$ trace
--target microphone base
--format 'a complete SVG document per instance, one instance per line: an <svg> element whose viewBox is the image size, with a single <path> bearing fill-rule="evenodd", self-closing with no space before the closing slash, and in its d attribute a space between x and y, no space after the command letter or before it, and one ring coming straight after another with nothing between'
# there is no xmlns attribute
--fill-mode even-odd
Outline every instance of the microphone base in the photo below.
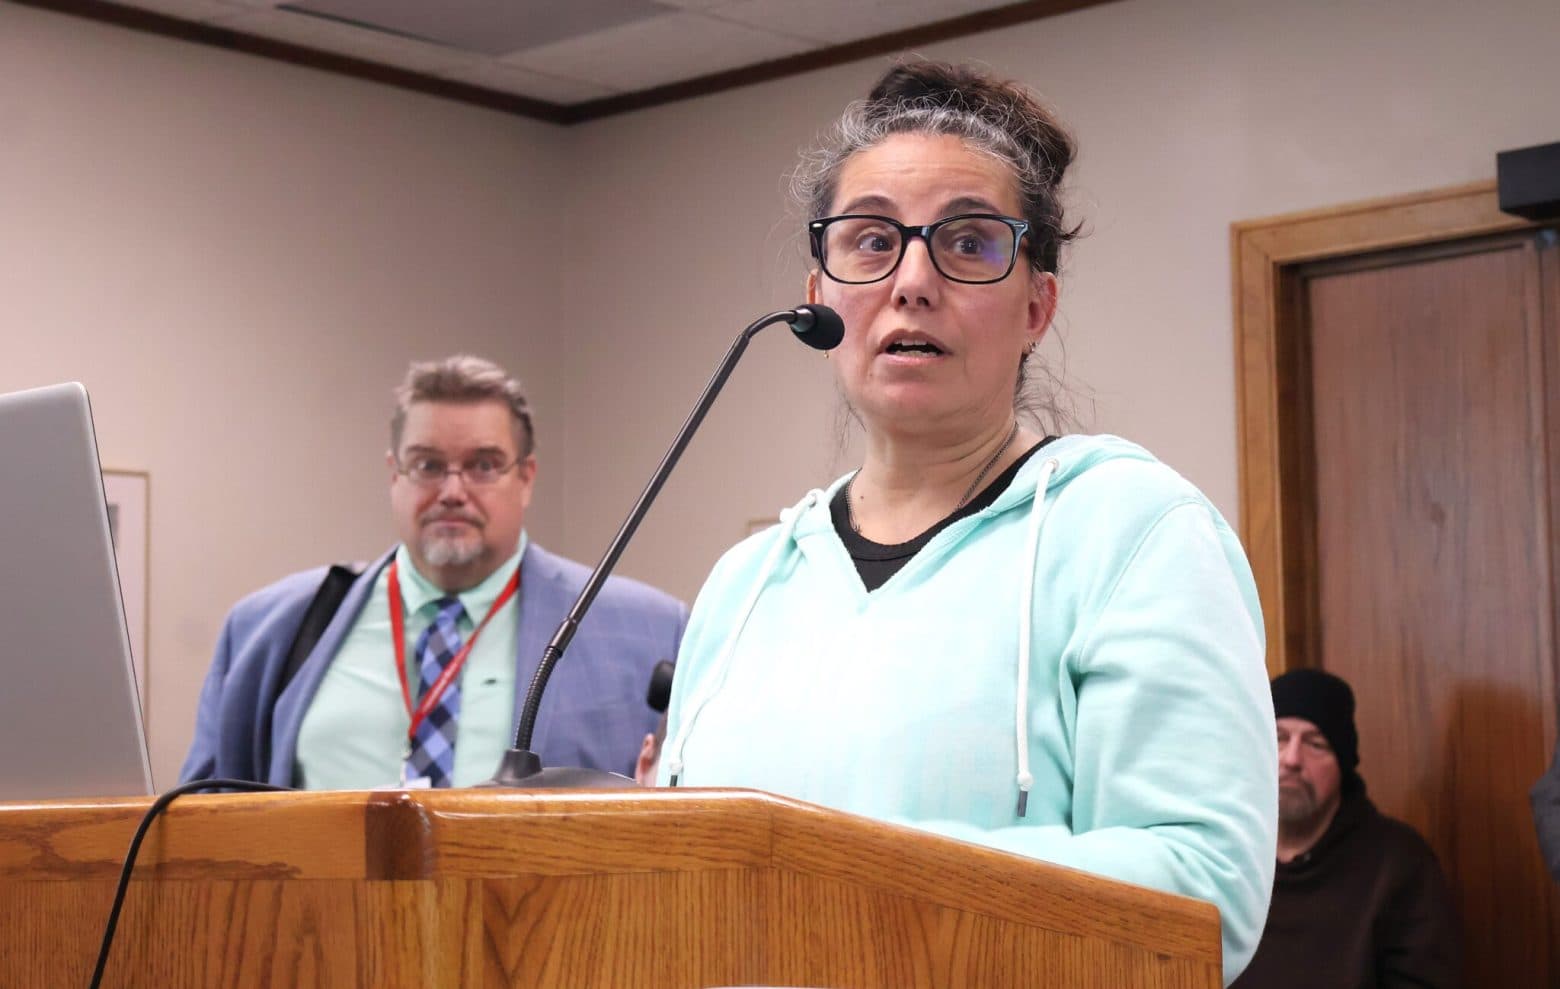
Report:
<svg viewBox="0 0 1560 989"><path fill-rule="evenodd" d="M634 780L618 774L580 767L557 767L543 768L539 756L528 750L510 749L505 752L493 777L475 786L479 788L536 789L618 789L636 787Z"/></svg>

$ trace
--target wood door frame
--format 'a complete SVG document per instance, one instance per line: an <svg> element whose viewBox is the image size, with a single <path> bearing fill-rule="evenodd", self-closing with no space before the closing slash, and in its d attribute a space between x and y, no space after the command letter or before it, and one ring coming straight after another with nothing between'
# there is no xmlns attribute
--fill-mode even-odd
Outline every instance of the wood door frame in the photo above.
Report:
<svg viewBox="0 0 1560 989"><path fill-rule="evenodd" d="M1295 428L1285 429L1286 391L1293 388L1306 359L1299 342L1302 317L1296 270L1300 264L1382 250L1421 245L1543 227L1499 210L1496 182L1486 181L1450 188L1234 223L1231 228L1234 311L1241 536L1256 580L1267 634L1267 664L1270 676L1312 662L1295 643L1296 611L1315 619L1314 544L1304 530L1308 524L1283 497L1286 443L1293 444Z"/></svg>

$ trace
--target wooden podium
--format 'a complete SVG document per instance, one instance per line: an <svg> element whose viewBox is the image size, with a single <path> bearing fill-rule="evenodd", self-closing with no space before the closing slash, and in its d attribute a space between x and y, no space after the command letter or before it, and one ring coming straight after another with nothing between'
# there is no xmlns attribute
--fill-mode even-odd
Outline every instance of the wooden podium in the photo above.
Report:
<svg viewBox="0 0 1560 989"><path fill-rule="evenodd" d="M718 790L526 791L459 790L208 795L180 797L154 826L140 854L104 985L159 987L461 987L472 986L705 987L738 985L982 989L1001 987L1216 989L1221 984L1218 912L1210 905L768 795ZM151 800L139 798L0 805L0 986L87 986L128 840Z"/></svg>

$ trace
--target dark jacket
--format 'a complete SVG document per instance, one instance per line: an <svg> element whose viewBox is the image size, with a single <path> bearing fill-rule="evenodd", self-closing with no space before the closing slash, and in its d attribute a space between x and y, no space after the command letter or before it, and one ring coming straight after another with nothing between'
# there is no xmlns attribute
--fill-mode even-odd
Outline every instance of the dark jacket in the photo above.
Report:
<svg viewBox="0 0 1560 989"><path fill-rule="evenodd" d="M1347 791L1329 829L1311 850L1290 862L1278 864L1268 919L1254 958L1232 989L1407 989L1449 989L1460 985L1461 958L1460 935L1450 894L1432 850L1412 827L1378 813L1360 783Z"/></svg>

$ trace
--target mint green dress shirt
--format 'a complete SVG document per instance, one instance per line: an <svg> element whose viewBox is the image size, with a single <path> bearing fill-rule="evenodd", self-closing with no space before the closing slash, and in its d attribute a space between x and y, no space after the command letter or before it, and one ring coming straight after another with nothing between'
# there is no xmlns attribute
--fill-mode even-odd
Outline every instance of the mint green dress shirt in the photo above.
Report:
<svg viewBox="0 0 1560 989"><path fill-rule="evenodd" d="M307 789L364 789L399 785L406 751L410 720L395 667L389 611L388 566L379 575L358 619L345 637L301 723L297 749L296 784ZM519 603L524 588L492 618L472 649L459 675L461 700L452 779L455 786L468 786L490 778L512 740ZM417 571L404 545L395 552L404 609L404 652L414 705L419 678L415 642L437 613L435 603L446 594ZM523 532L516 553L482 583L458 595L466 612L459 624L465 642L519 566L528 539Z"/></svg>

